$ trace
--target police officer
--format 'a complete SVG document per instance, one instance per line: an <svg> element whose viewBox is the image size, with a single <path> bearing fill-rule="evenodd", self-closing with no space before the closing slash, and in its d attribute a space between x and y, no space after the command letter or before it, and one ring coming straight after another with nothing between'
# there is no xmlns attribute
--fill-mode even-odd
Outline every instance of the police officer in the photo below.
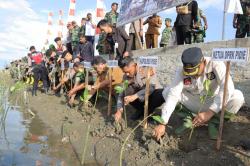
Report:
<svg viewBox="0 0 250 166"><path fill-rule="evenodd" d="M233 27L237 29L236 32L236 38L245 38L245 36L250 37L250 0L240 0L242 7L243 11L243 15L239 14L235 14L234 16L233 23Z"/></svg>
<svg viewBox="0 0 250 166"><path fill-rule="evenodd" d="M161 41L160 43L160 47L164 47L168 46L170 38L171 38L172 28L171 24L172 20L170 18L166 18L165 20L165 24L166 26L162 33Z"/></svg>
<svg viewBox="0 0 250 166"><path fill-rule="evenodd" d="M209 57L204 57L200 48L194 47L185 50L182 55L183 68L177 70L174 81L172 83L169 87L164 89L163 94L165 100L165 104L163 107L161 116L164 122L164 123L157 126L154 131L154 135L158 140L164 135L166 127L165 126L168 122L170 117L174 111L178 103L182 104L186 109L182 109L180 113L192 116L188 118L191 120L191 126L198 127L208 123L209 135L211 139L216 139L218 132L218 122L219 117L218 115L221 110L222 106L223 93L224 89L225 82L226 68L224 62L212 61ZM228 92L226 95L226 113L231 114L236 114L244 103L244 97L241 91L234 88L234 84L230 75L228 82ZM185 129L185 125L182 126L182 131L186 130ZM216 127L214 121L217 116Z"/></svg>
<svg viewBox="0 0 250 166"><path fill-rule="evenodd" d="M32 71L34 74L34 81L32 93L32 96L37 95L38 83L40 79L43 81L43 86L46 94L48 91L48 85L47 74L48 76L47 70L45 66L45 64L43 60L43 54L41 52L37 52L34 46L31 46L30 49L31 56L30 56L32 63Z"/></svg>

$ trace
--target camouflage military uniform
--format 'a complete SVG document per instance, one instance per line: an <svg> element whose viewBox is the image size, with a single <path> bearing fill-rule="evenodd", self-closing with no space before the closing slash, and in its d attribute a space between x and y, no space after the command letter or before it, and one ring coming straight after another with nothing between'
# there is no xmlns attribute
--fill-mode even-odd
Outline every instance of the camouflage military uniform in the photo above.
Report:
<svg viewBox="0 0 250 166"><path fill-rule="evenodd" d="M194 30L193 28L192 35L192 43L200 43L204 42L204 38L206 37L205 34L205 28L203 27L201 19L204 17L206 17L202 10L200 9L199 8L197 14L198 20L196 24L197 26Z"/></svg>
<svg viewBox="0 0 250 166"><path fill-rule="evenodd" d="M72 29L72 33L71 40L72 38L71 42L72 41L71 43L73 52L74 59L76 57L75 53L77 45L78 45L79 41L79 33L80 29L79 26L77 26Z"/></svg>
<svg viewBox="0 0 250 166"><path fill-rule="evenodd" d="M241 3L243 11L243 15L237 15L237 25L236 38L244 38L247 34L247 37L250 37L250 0L241 0Z"/></svg>
<svg viewBox="0 0 250 166"><path fill-rule="evenodd" d="M106 19L111 25L116 26L117 21L119 14L119 13L111 11L107 13L106 14L104 19Z"/></svg>
<svg viewBox="0 0 250 166"><path fill-rule="evenodd" d="M160 47L164 47L168 46L169 41L171 37L172 29L172 27L167 27L163 30L160 44Z"/></svg>

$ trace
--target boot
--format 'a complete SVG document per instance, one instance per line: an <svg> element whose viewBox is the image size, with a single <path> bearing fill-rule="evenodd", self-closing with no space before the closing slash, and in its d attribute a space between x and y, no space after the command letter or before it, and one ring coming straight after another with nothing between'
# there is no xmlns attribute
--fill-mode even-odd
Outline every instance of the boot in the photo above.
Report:
<svg viewBox="0 0 250 166"><path fill-rule="evenodd" d="M33 89L32 92L32 96L37 96L37 91Z"/></svg>

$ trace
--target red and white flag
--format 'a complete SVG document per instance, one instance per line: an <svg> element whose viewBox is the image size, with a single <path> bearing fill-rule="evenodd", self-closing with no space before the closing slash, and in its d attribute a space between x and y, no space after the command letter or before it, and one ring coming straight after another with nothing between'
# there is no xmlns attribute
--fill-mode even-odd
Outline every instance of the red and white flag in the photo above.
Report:
<svg viewBox="0 0 250 166"><path fill-rule="evenodd" d="M68 21L73 21L75 16L76 2L76 0L70 0L69 11L68 17Z"/></svg>
<svg viewBox="0 0 250 166"><path fill-rule="evenodd" d="M104 0L97 0L96 16L96 19L97 23L105 17L105 9ZM100 34L100 32L99 28L96 28L96 34Z"/></svg>
<svg viewBox="0 0 250 166"><path fill-rule="evenodd" d="M240 0L226 0L226 12L229 13L239 14L243 14L242 6L241 5Z"/></svg>
<svg viewBox="0 0 250 166"><path fill-rule="evenodd" d="M52 35L52 28L53 22L52 24L53 19L52 16L53 18L53 13L51 12L49 12L48 17L48 25L47 36L46 40L45 45L49 44L49 40L51 39Z"/></svg>
<svg viewBox="0 0 250 166"><path fill-rule="evenodd" d="M63 27L64 25L63 20L62 16L63 18L63 11L61 10L59 10L59 15L58 28L58 37L61 37L62 39L63 35Z"/></svg>

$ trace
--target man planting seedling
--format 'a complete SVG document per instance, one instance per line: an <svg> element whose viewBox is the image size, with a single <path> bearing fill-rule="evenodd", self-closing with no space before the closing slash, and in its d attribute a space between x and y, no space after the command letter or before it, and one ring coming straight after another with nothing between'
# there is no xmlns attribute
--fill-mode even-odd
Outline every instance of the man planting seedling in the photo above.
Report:
<svg viewBox="0 0 250 166"><path fill-rule="evenodd" d="M143 116L144 114L144 107L146 87L146 75L144 69L139 67L132 57L125 57L120 63L121 68L125 74L123 80L128 80L128 86L126 89L126 93L124 92L119 94L117 102L117 111L115 114L115 119L118 123L121 119L123 111L123 104L128 105L130 104L132 106L136 109L136 113L130 118L133 120L137 120ZM164 99L162 95L162 93L163 89L158 80L155 73L152 71L150 75L151 75L151 81L149 86L149 90L148 111L150 115L155 109L156 108L160 106L164 103Z"/></svg>
<svg viewBox="0 0 250 166"><path fill-rule="evenodd" d="M204 57L200 48L194 47L185 50L182 55L183 68L177 70L175 78L171 85L162 92L165 99L165 104L162 110L162 116L161 114L162 123L155 128L153 135L159 140L164 135L166 127L165 126L168 122L170 117L174 111L183 118L184 122L182 126L176 129L176 134L180 134L187 129L191 129L208 124L209 137L212 139L216 139L218 134L219 118L219 114L222 108L222 103L225 81L226 65L220 61L213 61L208 57ZM228 82L228 86L226 96L226 110L225 119L229 119L231 114L236 114L244 103L244 97L241 91L234 88L234 84L230 75Z"/></svg>

